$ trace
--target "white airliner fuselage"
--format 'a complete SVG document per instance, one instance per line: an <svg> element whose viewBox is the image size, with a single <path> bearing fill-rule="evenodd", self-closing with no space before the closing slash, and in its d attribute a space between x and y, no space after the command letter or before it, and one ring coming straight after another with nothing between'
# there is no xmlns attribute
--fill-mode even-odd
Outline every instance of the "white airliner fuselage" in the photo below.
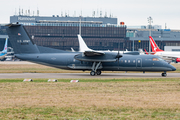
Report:
<svg viewBox="0 0 180 120"><path fill-rule="evenodd" d="M157 52L153 55L161 56L160 57L165 59L166 60L176 60L176 62L180 62L180 58L179 60L180 56L180 55L177 54L180 54L180 52L164 51L161 52Z"/></svg>

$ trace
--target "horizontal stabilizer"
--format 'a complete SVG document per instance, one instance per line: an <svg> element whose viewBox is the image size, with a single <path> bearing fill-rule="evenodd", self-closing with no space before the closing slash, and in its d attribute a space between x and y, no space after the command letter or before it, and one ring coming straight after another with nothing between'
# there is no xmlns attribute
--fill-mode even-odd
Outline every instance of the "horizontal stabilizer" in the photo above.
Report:
<svg viewBox="0 0 180 120"><path fill-rule="evenodd" d="M21 26L20 24L15 24L9 23L11 24L4 25L10 27Z"/></svg>

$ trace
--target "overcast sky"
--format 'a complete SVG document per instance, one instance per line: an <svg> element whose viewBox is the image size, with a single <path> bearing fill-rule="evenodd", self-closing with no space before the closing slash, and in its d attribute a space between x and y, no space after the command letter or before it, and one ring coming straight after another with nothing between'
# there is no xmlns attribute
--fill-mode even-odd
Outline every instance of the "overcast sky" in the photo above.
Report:
<svg viewBox="0 0 180 120"><path fill-rule="evenodd" d="M82 16L88 16L92 17L92 14L94 10L95 12L95 16L100 16L100 11L102 11L102 16L105 16L105 12L107 12L107 16L110 16L110 14L114 17L118 17L118 25L122 20L128 26L136 26L147 25L148 23L147 19L150 15L153 19L153 21L152 25L161 25L163 29L164 27L165 29L165 22L167 26L167 28L174 29L180 29L180 0L0 0L0 23L9 23L10 19L10 16L14 15L19 13L19 7L22 11L23 8L23 11L24 15L26 10L30 9L31 13L32 16L33 14L33 10L35 15L37 14L37 8L38 8L40 12L39 13L40 16L48 16L57 15L61 16L62 12L64 16L66 12L70 16L79 16L82 10Z"/></svg>

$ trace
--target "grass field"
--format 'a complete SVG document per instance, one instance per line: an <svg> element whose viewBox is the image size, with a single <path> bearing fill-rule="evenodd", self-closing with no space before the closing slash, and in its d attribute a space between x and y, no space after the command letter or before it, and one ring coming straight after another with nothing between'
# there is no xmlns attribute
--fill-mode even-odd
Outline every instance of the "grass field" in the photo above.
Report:
<svg viewBox="0 0 180 120"><path fill-rule="evenodd" d="M156 78L152 79L148 78L136 79L127 78L125 79L80 79L78 83L70 83L70 79L58 79L58 82L54 83L52 82L48 82L44 79L36 79L32 82L22 82L22 79L0 79L0 119L28 119L43 120L49 119L71 120L78 119L85 120L105 120L114 119L131 120L148 119L161 120L168 119L170 120L175 119L180 120L180 78Z"/></svg>
<svg viewBox="0 0 180 120"><path fill-rule="evenodd" d="M23 82L22 83L23 79L0 79L0 119L12 119L16 120L21 119L48 120L75 120L112 120L110 119L117 120L136 120L143 119L162 120L166 119L171 120L180 120L180 78L134 78L136 79L128 78L123 78L121 79L79 79L80 83L70 83L70 79L58 79L58 82L47 82L47 79L33 79L33 82ZM64 73L83 72L81 71L70 71L58 69L41 65L35 64L6 64L0 63L0 73ZM173 64L178 70L174 72L180 72L180 64Z"/></svg>

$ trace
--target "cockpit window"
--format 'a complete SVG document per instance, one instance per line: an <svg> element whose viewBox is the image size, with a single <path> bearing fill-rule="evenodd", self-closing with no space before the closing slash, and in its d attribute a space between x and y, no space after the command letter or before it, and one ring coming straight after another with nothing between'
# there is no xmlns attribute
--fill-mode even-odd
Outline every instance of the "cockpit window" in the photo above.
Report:
<svg viewBox="0 0 180 120"><path fill-rule="evenodd" d="M158 58L160 62L161 61L165 61L161 58Z"/></svg>
<svg viewBox="0 0 180 120"><path fill-rule="evenodd" d="M152 58L153 61L159 61L159 59L157 58Z"/></svg>

